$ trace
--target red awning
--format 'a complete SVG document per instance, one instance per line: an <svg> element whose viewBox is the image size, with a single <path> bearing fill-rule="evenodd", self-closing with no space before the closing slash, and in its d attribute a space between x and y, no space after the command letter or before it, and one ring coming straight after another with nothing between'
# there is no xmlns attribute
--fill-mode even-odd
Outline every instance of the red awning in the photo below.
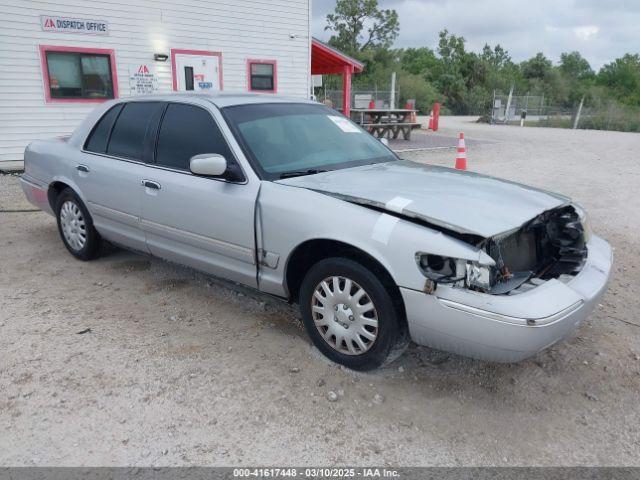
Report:
<svg viewBox="0 0 640 480"><path fill-rule="evenodd" d="M351 67L353 73L360 73L364 67L362 63L348 56L336 49L312 37L311 73L315 75L320 74L343 74L346 67Z"/></svg>

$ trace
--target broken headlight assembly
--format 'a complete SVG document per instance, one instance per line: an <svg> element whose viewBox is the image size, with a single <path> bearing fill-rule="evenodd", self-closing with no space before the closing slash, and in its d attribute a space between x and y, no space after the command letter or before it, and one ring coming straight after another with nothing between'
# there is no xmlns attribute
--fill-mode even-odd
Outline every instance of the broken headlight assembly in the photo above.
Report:
<svg viewBox="0 0 640 480"><path fill-rule="evenodd" d="M579 204L573 204L546 212L533 219L517 230L489 238L476 245L479 249L477 260L459 259L422 252L416 253L415 258L421 272L428 279L423 290L427 293L431 293L439 283L495 295L508 294L534 278L543 281L565 275L574 275L580 271L587 255L587 243L591 236L591 228L588 214Z"/></svg>
<svg viewBox="0 0 640 480"><path fill-rule="evenodd" d="M587 211L580 205L576 203L571 204L579 218L581 225L582 223L584 239L585 244L589 242L592 232L591 227L591 223L589 215Z"/></svg>
<svg viewBox="0 0 640 480"><path fill-rule="evenodd" d="M481 290L482 291L489 291L495 285L497 276L496 269L491 266L481 265L475 262L466 262L466 277L465 282L466 286Z"/></svg>
<svg viewBox="0 0 640 480"><path fill-rule="evenodd" d="M489 291L496 282L497 274L494 266L480 264L479 262L436 255L421 252L417 252L415 256L418 266L422 274L428 279L436 283L456 284L459 286L464 286L482 291Z"/></svg>

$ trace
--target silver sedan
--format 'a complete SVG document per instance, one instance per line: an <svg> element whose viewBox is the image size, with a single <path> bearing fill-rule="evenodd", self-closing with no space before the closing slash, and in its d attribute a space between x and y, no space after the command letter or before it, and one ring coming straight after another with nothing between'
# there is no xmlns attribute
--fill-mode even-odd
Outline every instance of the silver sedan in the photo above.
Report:
<svg viewBox="0 0 640 480"><path fill-rule="evenodd" d="M605 290L611 270L612 250L606 241L592 234L586 211L563 196L495 178L400 160L390 149L339 113L316 103L270 96L177 94L111 101L96 109L70 137L32 143L26 150L22 188L31 203L56 216L63 245L78 259L89 260L99 255L101 240L177 262L299 304L304 325L315 346L329 358L356 370L373 369L395 357L409 341L482 359L510 362L527 358L567 336L590 313Z"/></svg>

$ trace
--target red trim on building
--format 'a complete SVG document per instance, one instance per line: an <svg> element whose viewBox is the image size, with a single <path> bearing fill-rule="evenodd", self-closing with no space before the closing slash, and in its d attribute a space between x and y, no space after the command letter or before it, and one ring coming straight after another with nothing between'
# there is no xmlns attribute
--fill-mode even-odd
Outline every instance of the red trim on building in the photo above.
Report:
<svg viewBox="0 0 640 480"><path fill-rule="evenodd" d="M251 92L266 93L277 93L277 60L253 59L246 59L247 71L247 91ZM273 66L273 90L255 90L251 88L251 64L268 64Z"/></svg>
<svg viewBox="0 0 640 480"><path fill-rule="evenodd" d="M341 74L344 70L344 66L351 66L355 74L363 71L364 65L360 62L350 57L334 48L327 45L313 37L312 40L312 57L311 74Z"/></svg>
<svg viewBox="0 0 640 480"><path fill-rule="evenodd" d="M116 66L115 53L113 49L106 49L82 47L39 45L39 49L41 60L41 66L43 78L45 101L47 103L102 103L112 99L106 98L52 98L51 95L47 61L46 56L46 52L61 52L82 53L108 55L110 59L110 65L112 77L114 98L119 98L117 73Z"/></svg>
<svg viewBox="0 0 640 480"><path fill-rule="evenodd" d="M311 73L315 75L320 74L341 74L343 78L343 83L342 96L343 106L342 110L345 116L349 116L350 112L351 94L351 80L354 73L362 72L364 65L360 62L348 56L336 49L312 37L311 64Z"/></svg>
<svg viewBox="0 0 640 480"><path fill-rule="evenodd" d="M177 91L176 61L176 55L183 54L190 55L211 56L215 56L219 57L218 74L219 72L219 82L220 90L223 91L223 75L222 56L222 52L210 51L197 50L181 49L173 49L173 47L170 51L171 60L172 78L172 90Z"/></svg>

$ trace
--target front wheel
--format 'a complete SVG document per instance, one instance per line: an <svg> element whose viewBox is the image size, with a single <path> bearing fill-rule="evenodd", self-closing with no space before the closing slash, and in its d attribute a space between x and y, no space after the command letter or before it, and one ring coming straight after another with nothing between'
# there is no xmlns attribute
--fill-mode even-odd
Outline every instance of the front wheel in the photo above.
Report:
<svg viewBox="0 0 640 480"><path fill-rule="evenodd" d="M55 209L59 233L64 244L67 249L72 255L81 260L87 261L97 257L99 252L100 242L100 237L98 233L95 229L90 215L84 204L72 189L67 188L60 193L57 199Z"/></svg>
<svg viewBox="0 0 640 480"><path fill-rule="evenodd" d="M396 345L404 339L402 332L397 309L389 292L375 274L359 263L348 259L335 257L323 260L314 265L305 276L301 286L299 298L302 316L305 327L315 346L329 359L355 370L371 370L383 364Z"/></svg>

